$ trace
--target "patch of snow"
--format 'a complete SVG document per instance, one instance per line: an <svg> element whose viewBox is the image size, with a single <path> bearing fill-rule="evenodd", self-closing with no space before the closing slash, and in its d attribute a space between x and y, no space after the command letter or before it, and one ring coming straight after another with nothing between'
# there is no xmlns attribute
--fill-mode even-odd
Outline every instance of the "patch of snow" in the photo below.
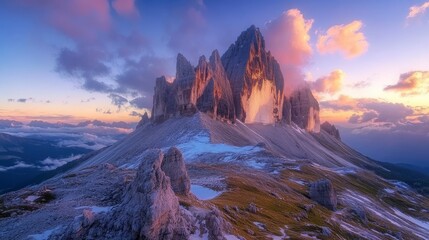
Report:
<svg viewBox="0 0 429 240"><path fill-rule="evenodd" d="M134 169L134 170L138 169L138 167L140 163L141 162L136 161L134 162L128 163L122 164L124 165L119 166L119 168L124 169Z"/></svg>
<svg viewBox="0 0 429 240"><path fill-rule="evenodd" d="M300 185L304 185L307 184L303 181L298 179L288 179L291 181L296 183Z"/></svg>
<svg viewBox="0 0 429 240"><path fill-rule="evenodd" d="M387 189L384 189L384 191L390 194L396 193L395 192L395 190L389 188L385 188Z"/></svg>
<svg viewBox="0 0 429 240"><path fill-rule="evenodd" d="M112 208L112 206L105 207L95 206L82 206L74 208L78 210L81 209L90 209L93 213L97 214L100 213L109 212Z"/></svg>
<svg viewBox="0 0 429 240"><path fill-rule="evenodd" d="M204 234L201 235L199 229L200 228L197 228L194 234L193 234L189 236L189 240L208 240L208 234L207 230Z"/></svg>
<svg viewBox="0 0 429 240"><path fill-rule="evenodd" d="M312 236L307 233L301 233L300 235L305 238L318 239L316 236Z"/></svg>
<svg viewBox="0 0 429 240"><path fill-rule="evenodd" d="M290 238L286 233L286 229L288 228L285 224L285 229L281 228L280 229L281 234L282 234L281 236L273 235L274 234L267 235L267 237L273 240L277 240L290 239Z"/></svg>
<svg viewBox="0 0 429 240"><path fill-rule="evenodd" d="M48 240L48 239L52 234L53 233L58 230L61 229L62 226L61 225L51 229L47 230L39 234L36 234L28 235L28 239L33 240Z"/></svg>
<svg viewBox="0 0 429 240"><path fill-rule="evenodd" d="M354 174L356 173L355 169L346 167L342 167L338 168L334 168L333 171L341 175Z"/></svg>
<svg viewBox="0 0 429 240"><path fill-rule="evenodd" d="M264 168L266 164L261 162L259 162L255 160L249 160L245 162L247 166L257 169L262 169Z"/></svg>
<svg viewBox="0 0 429 240"><path fill-rule="evenodd" d="M292 170L301 171L301 169L300 165L296 165L298 166L291 166L285 167L288 169Z"/></svg>
<svg viewBox="0 0 429 240"><path fill-rule="evenodd" d="M191 184L191 191L198 199L203 200L209 200L214 198L220 195L223 192L216 191L209 188L205 187L199 185Z"/></svg>
<svg viewBox="0 0 429 240"><path fill-rule="evenodd" d="M240 240L240 238L238 238L238 237L234 235L227 234L223 236L225 237L224 238L227 240Z"/></svg>
<svg viewBox="0 0 429 240"><path fill-rule="evenodd" d="M398 216L402 218L407 220L407 221L411 222L416 225L428 231L429 231L429 222L422 221L411 216L407 215L396 209L393 209L394 213Z"/></svg>
<svg viewBox="0 0 429 240"><path fill-rule="evenodd" d="M225 144L215 144L210 142L210 138L208 134L202 132L198 134L190 136L186 136L181 137L178 142L183 142L177 146L181 151L186 161L195 159L199 156L203 154L210 153L221 153L244 154L250 154L258 152L263 150L262 148L254 146L245 146L241 147Z"/></svg>
<svg viewBox="0 0 429 240"><path fill-rule="evenodd" d="M387 182L389 182L399 188L404 189L408 189L410 188L409 185L403 182L394 180L390 180Z"/></svg>
<svg viewBox="0 0 429 240"><path fill-rule="evenodd" d="M31 195L27 197L26 196L25 200L31 202L33 202L39 198L41 197L39 196Z"/></svg>
<svg viewBox="0 0 429 240"><path fill-rule="evenodd" d="M265 230L266 229L265 224L258 222L253 222L253 224L259 228L261 230Z"/></svg>

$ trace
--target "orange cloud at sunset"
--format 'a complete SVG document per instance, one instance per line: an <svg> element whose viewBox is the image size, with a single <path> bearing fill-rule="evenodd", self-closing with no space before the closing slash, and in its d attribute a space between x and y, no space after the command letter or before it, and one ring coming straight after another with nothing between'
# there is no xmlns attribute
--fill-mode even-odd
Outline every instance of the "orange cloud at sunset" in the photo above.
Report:
<svg viewBox="0 0 429 240"><path fill-rule="evenodd" d="M401 93L401 95L405 96L408 95L415 95L425 93L429 90L429 71L412 71L400 75L400 77L399 81L395 84L386 86L383 90L389 91L393 91Z"/></svg>
<svg viewBox="0 0 429 240"><path fill-rule="evenodd" d="M313 90L320 93L327 93L332 95L338 92L342 89L343 84L343 80L345 76L344 72L342 70L338 69L333 71L329 74L329 75L321 77L314 82L311 83Z"/></svg>
<svg viewBox="0 0 429 240"><path fill-rule="evenodd" d="M354 21L346 25L336 25L331 27L327 30L326 34L322 34L318 36L317 47L318 51L323 54L339 52L343 54L347 58L353 58L358 56L366 52L368 48L368 43L366 39L364 34L360 31L362 27L362 21Z"/></svg>

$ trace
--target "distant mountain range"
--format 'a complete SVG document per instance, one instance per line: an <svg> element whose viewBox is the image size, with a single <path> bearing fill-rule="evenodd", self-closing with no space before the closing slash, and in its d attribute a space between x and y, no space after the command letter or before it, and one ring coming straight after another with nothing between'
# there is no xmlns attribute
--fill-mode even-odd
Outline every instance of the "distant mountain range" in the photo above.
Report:
<svg viewBox="0 0 429 240"><path fill-rule="evenodd" d="M90 149L79 147L71 147L59 146L56 142L47 140L18 137L2 133L0 133L0 192L4 192L23 185L33 183L31 180L38 175L42 175L47 171L52 170L74 160L91 151Z"/></svg>

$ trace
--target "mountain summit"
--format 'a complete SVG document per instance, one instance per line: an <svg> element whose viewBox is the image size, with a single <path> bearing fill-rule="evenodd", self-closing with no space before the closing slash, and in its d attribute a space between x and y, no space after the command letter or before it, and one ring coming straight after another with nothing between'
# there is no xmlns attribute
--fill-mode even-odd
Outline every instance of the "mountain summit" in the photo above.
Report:
<svg viewBox="0 0 429 240"><path fill-rule="evenodd" d="M176 115L186 115L193 114L198 111L209 113L215 118L225 119L233 122L237 119L245 123L259 123L270 124L284 122L289 124L293 122L303 129L316 132L320 131L319 106L308 87L294 91L291 97L284 96L285 83L279 64L271 53L265 49L265 41L259 29L252 25L238 37L235 43L231 45L220 59L217 49L213 52L208 63L204 56L200 57L197 67L193 67L189 61L181 54L177 55L176 78L171 84L163 77L157 79L153 103L153 121L159 122Z"/></svg>

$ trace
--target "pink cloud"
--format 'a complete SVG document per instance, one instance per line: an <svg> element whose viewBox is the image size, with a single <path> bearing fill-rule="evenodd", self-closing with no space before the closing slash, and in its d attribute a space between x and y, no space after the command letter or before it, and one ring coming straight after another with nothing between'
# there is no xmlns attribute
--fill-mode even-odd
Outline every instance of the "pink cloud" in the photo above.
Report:
<svg viewBox="0 0 429 240"><path fill-rule="evenodd" d="M410 7L409 12L406 18L409 19L416 17L425 13L427 8L429 8L429 1L424 3L420 5L417 5Z"/></svg>
<svg viewBox="0 0 429 240"><path fill-rule="evenodd" d="M138 16L138 11L136 10L134 0L114 0L112 4L113 7L120 15L132 17Z"/></svg>
<svg viewBox="0 0 429 240"><path fill-rule="evenodd" d="M395 84L386 86L383 90L389 91L393 91L401 93L403 96L419 94L425 94L427 90L428 88L429 90L429 71L412 71L400 75L400 77L399 81Z"/></svg>
<svg viewBox="0 0 429 240"><path fill-rule="evenodd" d="M326 33L318 36L317 47L318 51L322 54L326 54L338 52L342 53L346 58L353 58L358 56L364 53L368 50L369 45L366 39L364 34L360 31L362 27L362 21L354 21L346 25L336 25L329 28Z"/></svg>
<svg viewBox="0 0 429 240"><path fill-rule="evenodd" d="M327 93L332 95L338 92L342 89L343 81L343 80L345 76L344 72L341 70L337 69L337 70L332 71L329 75L321 77L314 82L311 83L312 89L320 93Z"/></svg>
<svg viewBox="0 0 429 240"><path fill-rule="evenodd" d="M310 38L309 31L312 27L313 21L312 19L306 20L301 12L297 9L292 9L285 12L278 18L266 24L267 29L265 34L267 46L274 54L277 60L282 64L286 64L299 66L307 63L312 53L312 49L309 43Z"/></svg>
<svg viewBox="0 0 429 240"><path fill-rule="evenodd" d="M297 9L292 9L282 13L282 15L276 19L271 21L266 24L265 36L267 47L273 54L275 58L279 61L280 66L285 79L285 94L289 94L294 89L304 84L304 75L301 70L304 65L308 64L310 58L312 54L312 49L309 43L310 39L309 31L311 28L313 23L313 19L305 19L302 13Z"/></svg>

